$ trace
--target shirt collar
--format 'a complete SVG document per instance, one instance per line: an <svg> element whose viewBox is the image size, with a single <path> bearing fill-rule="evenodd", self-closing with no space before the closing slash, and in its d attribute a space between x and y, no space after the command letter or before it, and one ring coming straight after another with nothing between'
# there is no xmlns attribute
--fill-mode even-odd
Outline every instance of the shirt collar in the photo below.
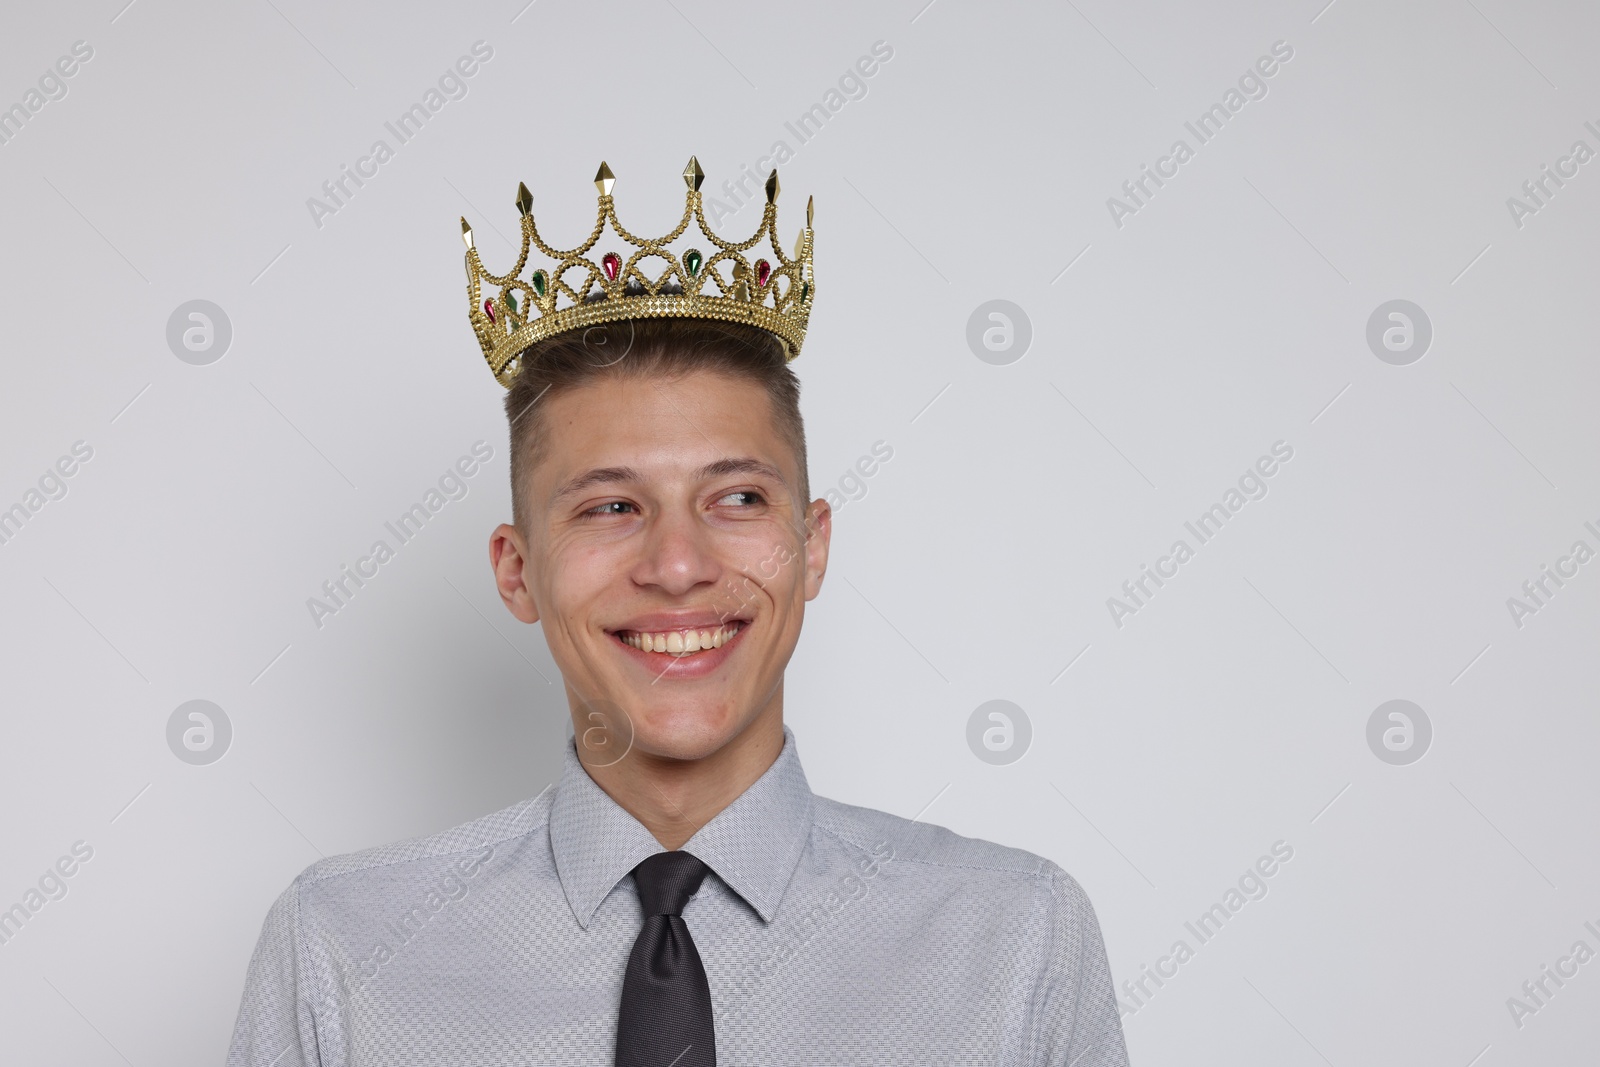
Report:
<svg viewBox="0 0 1600 1067"><path fill-rule="evenodd" d="M772 922L807 840L812 820L812 793L800 764L792 731L785 725L783 747L773 765L742 794L696 832L683 848L704 862L767 922ZM577 757L575 739L569 739L549 818L549 835L558 876L569 904L580 926L587 929L602 900L641 860L664 850L652 834L596 784Z"/></svg>

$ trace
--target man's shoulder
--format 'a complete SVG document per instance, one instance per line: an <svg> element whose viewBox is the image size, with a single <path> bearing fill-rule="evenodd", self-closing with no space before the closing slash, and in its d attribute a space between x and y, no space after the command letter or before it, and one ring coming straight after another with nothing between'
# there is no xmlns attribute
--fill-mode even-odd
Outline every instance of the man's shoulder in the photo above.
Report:
<svg viewBox="0 0 1600 1067"><path fill-rule="evenodd" d="M990 889L1006 884L1027 891L1087 900L1079 883L1054 861L1027 850L961 834L939 825L817 796L814 809L814 826L848 848L920 870L925 877Z"/></svg>
<svg viewBox="0 0 1600 1067"><path fill-rule="evenodd" d="M291 892L335 895L351 892L366 884L380 883L390 886L415 878L431 878L460 864L471 864L475 870L496 851L525 837L547 824L552 791L548 788L536 796L442 831L320 859L303 870L290 888Z"/></svg>

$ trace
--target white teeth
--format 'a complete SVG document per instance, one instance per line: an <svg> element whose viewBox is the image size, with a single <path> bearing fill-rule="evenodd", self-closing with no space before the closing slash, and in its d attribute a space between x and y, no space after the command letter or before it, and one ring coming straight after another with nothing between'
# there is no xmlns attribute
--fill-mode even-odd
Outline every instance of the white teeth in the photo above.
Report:
<svg viewBox="0 0 1600 1067"><path fill-rule="evenodd" d="M744 623L736 622L709 629L658 632L654 633L623 632L619 635L622 641L632 647L643 650L682 656L720 647L732 639L743 627Z"/></svg>

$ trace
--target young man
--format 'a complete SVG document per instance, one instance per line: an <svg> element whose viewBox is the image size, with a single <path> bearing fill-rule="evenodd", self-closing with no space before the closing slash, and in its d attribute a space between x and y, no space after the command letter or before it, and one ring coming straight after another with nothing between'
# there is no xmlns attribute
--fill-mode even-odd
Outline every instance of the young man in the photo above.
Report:
<svg viewBox="0 0 1600 1067"><path fill-rule="evenodd" d="M508 387L514 522L494 530L489 550L501 598L519 621L540 623L563 680L574 728L558 783L531 800L431 837L314 863L273 905L252 961L229 1062L238 1067L562 1064L667 1067L801 1064L1126 1065L1126 1052L1101 934L1084 890L1058 866L1033 854L812 795L783 715L783 679L808 603L821 590L832 530L828 503L810 499L797 383L787 363L799 352L814 293L810 208L792 259L777 246L775 172L757 235L738 245L712 236L700 208L700 168L691 159L684 223L659 242L634 238L618 225L603 164L599 220L587 244L567 253L545 246L522 188L523 257L506 277L483 271L466 228L472 321L494 375ZM607 221L636 251L587 259ZM714 253L668 251L693 219ZM522 282L530 241L559 265ZM765 232L778 265L742 256ZM480 306L480 278L502 288ZM576 289L561 279L569 270L587 275Z"/></svg>

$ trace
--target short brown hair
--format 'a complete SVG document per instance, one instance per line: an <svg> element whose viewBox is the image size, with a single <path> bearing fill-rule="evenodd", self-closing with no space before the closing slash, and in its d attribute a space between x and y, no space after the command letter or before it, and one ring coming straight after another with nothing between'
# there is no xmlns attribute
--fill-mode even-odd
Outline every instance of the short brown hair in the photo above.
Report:
<svg viewBox="0 0 1600 1067"><path fill-rule="evenodd" d="M571 330L540 341L520 354L520 367L504 400L509 426L510 470L514 525L526 532L527 507L523 486L545 451L544 406L557 395L593 381L618 378L679 377L699 370L749 380L765 388L779 433L794 453L800 478L797 524L810 500L805 435L799 406L800 384L788 363L784 344L773 334L751 325L700 318L646 318L624 320L597 327Z"/></svg>

